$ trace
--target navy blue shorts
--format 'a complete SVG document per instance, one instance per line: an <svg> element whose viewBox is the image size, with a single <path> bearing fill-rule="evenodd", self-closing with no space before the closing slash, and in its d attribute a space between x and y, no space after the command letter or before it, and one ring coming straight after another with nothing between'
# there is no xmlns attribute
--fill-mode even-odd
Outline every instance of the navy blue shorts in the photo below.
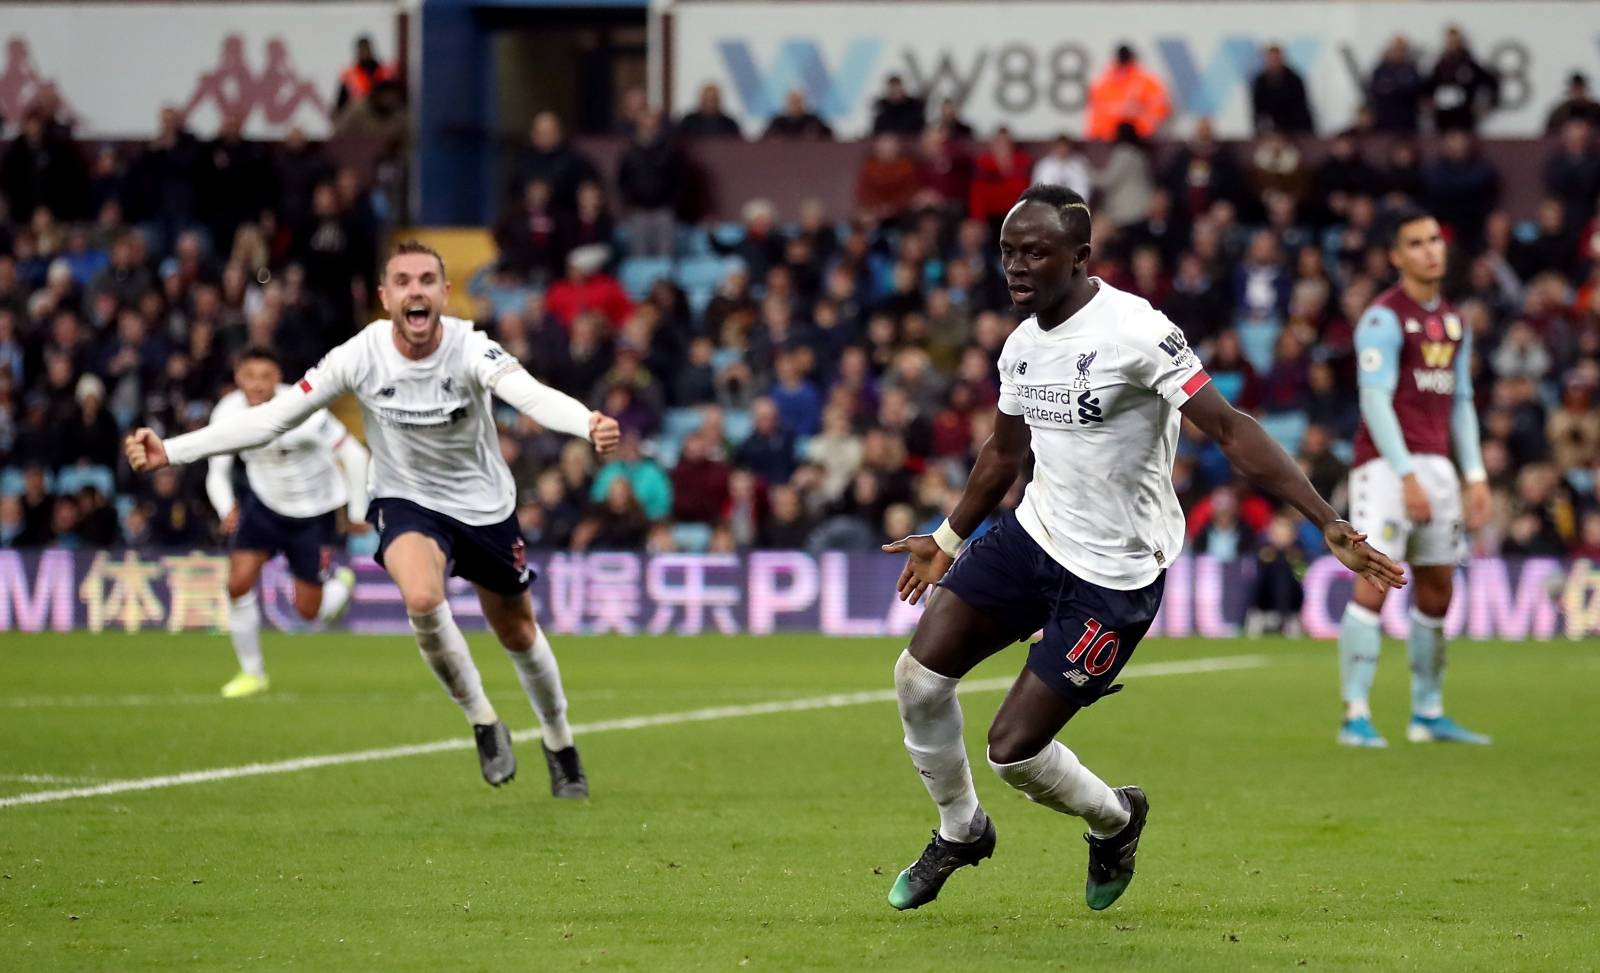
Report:
<svg viewBox="0 0 1600 973"><path fill-rule="evenodd" d="M1068 700L1084 707L1121 688L1113 683L1156 617L1164 585L1164 572L1144 588L1128 591L1105 588L1077 577L1043 550L1009 512L956 559L940 584L972 607L1001 621L1014 623L1015 640L1024 640L1042 629L1044 637L1029 648L1028 669Z"/></svg>
<svg viewBox="0 0 1600 973"><path fill-rule="evenodd" d="M246 495L240 501L240 514L237 528L231 540L231 550L263 551L269 554L283 553L287 559L291 575L297 580L319 585L328 578L332 562L333 546L337 537L336 517L333 512L307 518L288 517L274 512L253 495Z"/></svg>
<svg viewBox="0 0 1600 973"><path fill-rule="evenodd" d="M404 499L380 498L372 500L367 517L379 533L379 546L374 559L383 566L385 552L394 539L410 531L433 538L449 562L448 573L500 594L516 594L526 591L536 575L527 563L525 546L515 514L495 525L472 526Z"/></svg>

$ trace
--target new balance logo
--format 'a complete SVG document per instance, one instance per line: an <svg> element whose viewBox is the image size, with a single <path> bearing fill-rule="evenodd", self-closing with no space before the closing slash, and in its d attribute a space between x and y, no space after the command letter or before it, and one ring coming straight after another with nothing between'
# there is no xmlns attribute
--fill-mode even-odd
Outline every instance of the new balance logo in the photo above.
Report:
<svg viewBox="0 0 1600 973"><path fill-rule="evenodd" d="M393 397L396 393L396 387L392 386L388 386L378 389L377 396L381 398L388 398Z"/></svg>
<svg viewBox="0 0 1600 973"><path fill-rule="evenodd" d="M453 377L447 376L442 381L442 389L445 394L449 394L453 392Z"/></svg>
<svg viewBox="0 0 1600 973"><path fill-rule="evenodd" d="M1025 374L1027 366L1027 362L1023 361L1018 363L1016 370L1016 374L1021 375Z"/></svg>
<svg viewBox="0 0 1600 973"><path fill-rule="evenodd" d="M1063 673L1063 677L1072 682L1074 686L1082 688L1089 681L1090 677L1080 670L1071 670L1073 671Z"/></svg>

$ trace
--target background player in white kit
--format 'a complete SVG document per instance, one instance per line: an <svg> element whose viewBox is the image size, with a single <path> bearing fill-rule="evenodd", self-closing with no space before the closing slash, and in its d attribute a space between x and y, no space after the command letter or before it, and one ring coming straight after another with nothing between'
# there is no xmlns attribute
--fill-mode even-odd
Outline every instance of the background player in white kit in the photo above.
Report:
<svg viewBox="0 0 1600 973"><path fill-rule="evenodd" d="M1038 804L1085 819L1089 827L1088 906L1099 911L1113 903L1129 884L1150 804L1139 787L1110 788L1054 737L1080 709L1121 688L1113 682L1157 614L1165 569L1180 551L1186 522L1170 480L1182 413L1214 440L1239 472L1296 507L1322 530L1330 550L1347 566L1380 587L1404 584L1399 567L1377 552L1317 494L1297 465L1251 418L1233 409L1213 386L1180 329L1145 301L1088 276L1091 213L1080 196L1059 186L1035 186L1024 193L1002 224L1001 258L1013 304L1031 314L1007 340L999 360L1001 390L994 425L954 511L934 534L911 536L884 548L909 554L898 588L909 602L939 586L894 672L906 747L939 811L940 825L920 858L897 877L888 897L895 909L914 909L933 900L951 873L993 855L997 835L973 788L964 747L957 684L979 661L1043 629L988 732L988 763L1002 779ZM1031 448L1036 464L1021 504L956 559L960 544L988 517L1019 475Z"/></svg>
<svg viewBox="0 0 1600 973"><path fill-rule="evenodd" d="M392 320L377 320L330 353L289 392L240 414L226 426L210 426L163 443L149 428L129 435L126 450L133 469L144 471L265 444L348 391L361 403L373 462L368 520L379 529L378 558L399 587L423 657L472 725L484 778L496 787L513 777L516 767L509 734L484 693L481 679L444 595L447 572L473 582L486 619L507 652L539 719L552 791L558 797L586 797L588 787L567 721L566 702L555 657L535 618L527 589L532 577L515 517L513 482L501 454L491 408L491 393L549 429L588 439L601 454L615 449L620 437L616 421L533 379L513 356L466 321L441 316L450 292L441 257L424 243L399 243L386 263L380 297Z"/></svg>
<svg viewBox="0 0 1600 973"><path fill-rule="evenodd" d="M232 487L234 458L230 453L211 457L206 482L207 494L230 539L228 588L230 636L241 671L221 689L227 699L249 696L269 689L260 644L260 611L255 589L263 567L277 552L285 555L293 581L293 608L303 620L325 624L339 618L348 606L355 576L347 566L330 572L332 547L338 537L334 511L347 505L352 532L366 531L368 452L328 410L318 410L302 423L263 446L241 452L249 491L241 502ZM255 346L242 352L235 366L235 390L221 398L211 413L211 426L223 426L245 410L290 389L283 385L280 361L270 349Z"/></svg>

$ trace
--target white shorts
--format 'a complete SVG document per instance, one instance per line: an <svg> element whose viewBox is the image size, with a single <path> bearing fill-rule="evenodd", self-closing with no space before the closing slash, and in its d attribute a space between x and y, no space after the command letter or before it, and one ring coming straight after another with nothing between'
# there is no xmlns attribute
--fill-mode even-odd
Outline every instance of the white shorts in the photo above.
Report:
<svg viewBox="0 0 1600 973"><path fill-rule="evenodd" d="M1459 477L1453 462L1445 456L1421 454L1413 456L1414 469L1431 505L1431 521L1415 525L1406 515L1401 480L1385 460L1377 457L1354 469L1350 475L1350 521L1357 530L1368 535L1369 544L1389 557L1418 566L1457 565L1465 554L1462 525L1463 511Z"/></svg>

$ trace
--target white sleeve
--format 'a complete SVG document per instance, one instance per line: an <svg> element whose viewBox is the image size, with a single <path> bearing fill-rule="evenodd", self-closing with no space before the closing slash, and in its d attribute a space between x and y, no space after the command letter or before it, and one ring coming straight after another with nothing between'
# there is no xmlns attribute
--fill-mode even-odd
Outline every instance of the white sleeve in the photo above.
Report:
<svg viewBox="0 0 1600 973"><path fill-rule="evenodd" d="M244 410L224 423L216 424L171 439L164 443L169 462L174 466L190 463L222 453L230 453L263 445L300 424L319 409L323 408L350 387L348 362L354 353L349 350L351 342L333 350L289 390L281 392L268 402Z"/></svg>
<svg viewBox="0 0 1600 973"><path fill-rule="evenodd" d="M1014 416L1023 414L1023 405L1018 395L1016 381L1017 375L1018 357L1012 346L1012 339L1008 338L1002 349L998 363L999 383L999 395L997 403L998 410L1004 414Z"/></svg>
<svg viewBox="0 0 1600 973"><path fill-rule="evenodd" d="M226 518L233 509L236 503L231 481L234 458L232 454L220 454L210 458L205 483L205 489L209 500L219 518Z"/></svg>
<svg viewBox="0 0 1600 973"><path fill-rule="evenodd" d="M365 447L353 436L346 433L335 447L335 455L344 473L349 497L347 511L351 521L360 521L365 519L369 502L368 489L368 466L369 454Z"/></svg>
<svg viewBox="0 0 1600 973"><path fill-rule="evenodd" d="M1183 331L1162 313L1153 311L1131 316L1123 323L1125 340L1121 343L1131 357L1125 368L1130 384L1155 391L1175 407L1180 407L1210 381L1198 357L1188 343Z"/></svg>
<svg viewBox="0 0 1600 973"><path fill-rule="evenodd" d="M474 331L464 344L468 365L475 379L483 388L546 428L588 440L591 410L581 402L534 379L513 356L485 334Z"/></svg>

